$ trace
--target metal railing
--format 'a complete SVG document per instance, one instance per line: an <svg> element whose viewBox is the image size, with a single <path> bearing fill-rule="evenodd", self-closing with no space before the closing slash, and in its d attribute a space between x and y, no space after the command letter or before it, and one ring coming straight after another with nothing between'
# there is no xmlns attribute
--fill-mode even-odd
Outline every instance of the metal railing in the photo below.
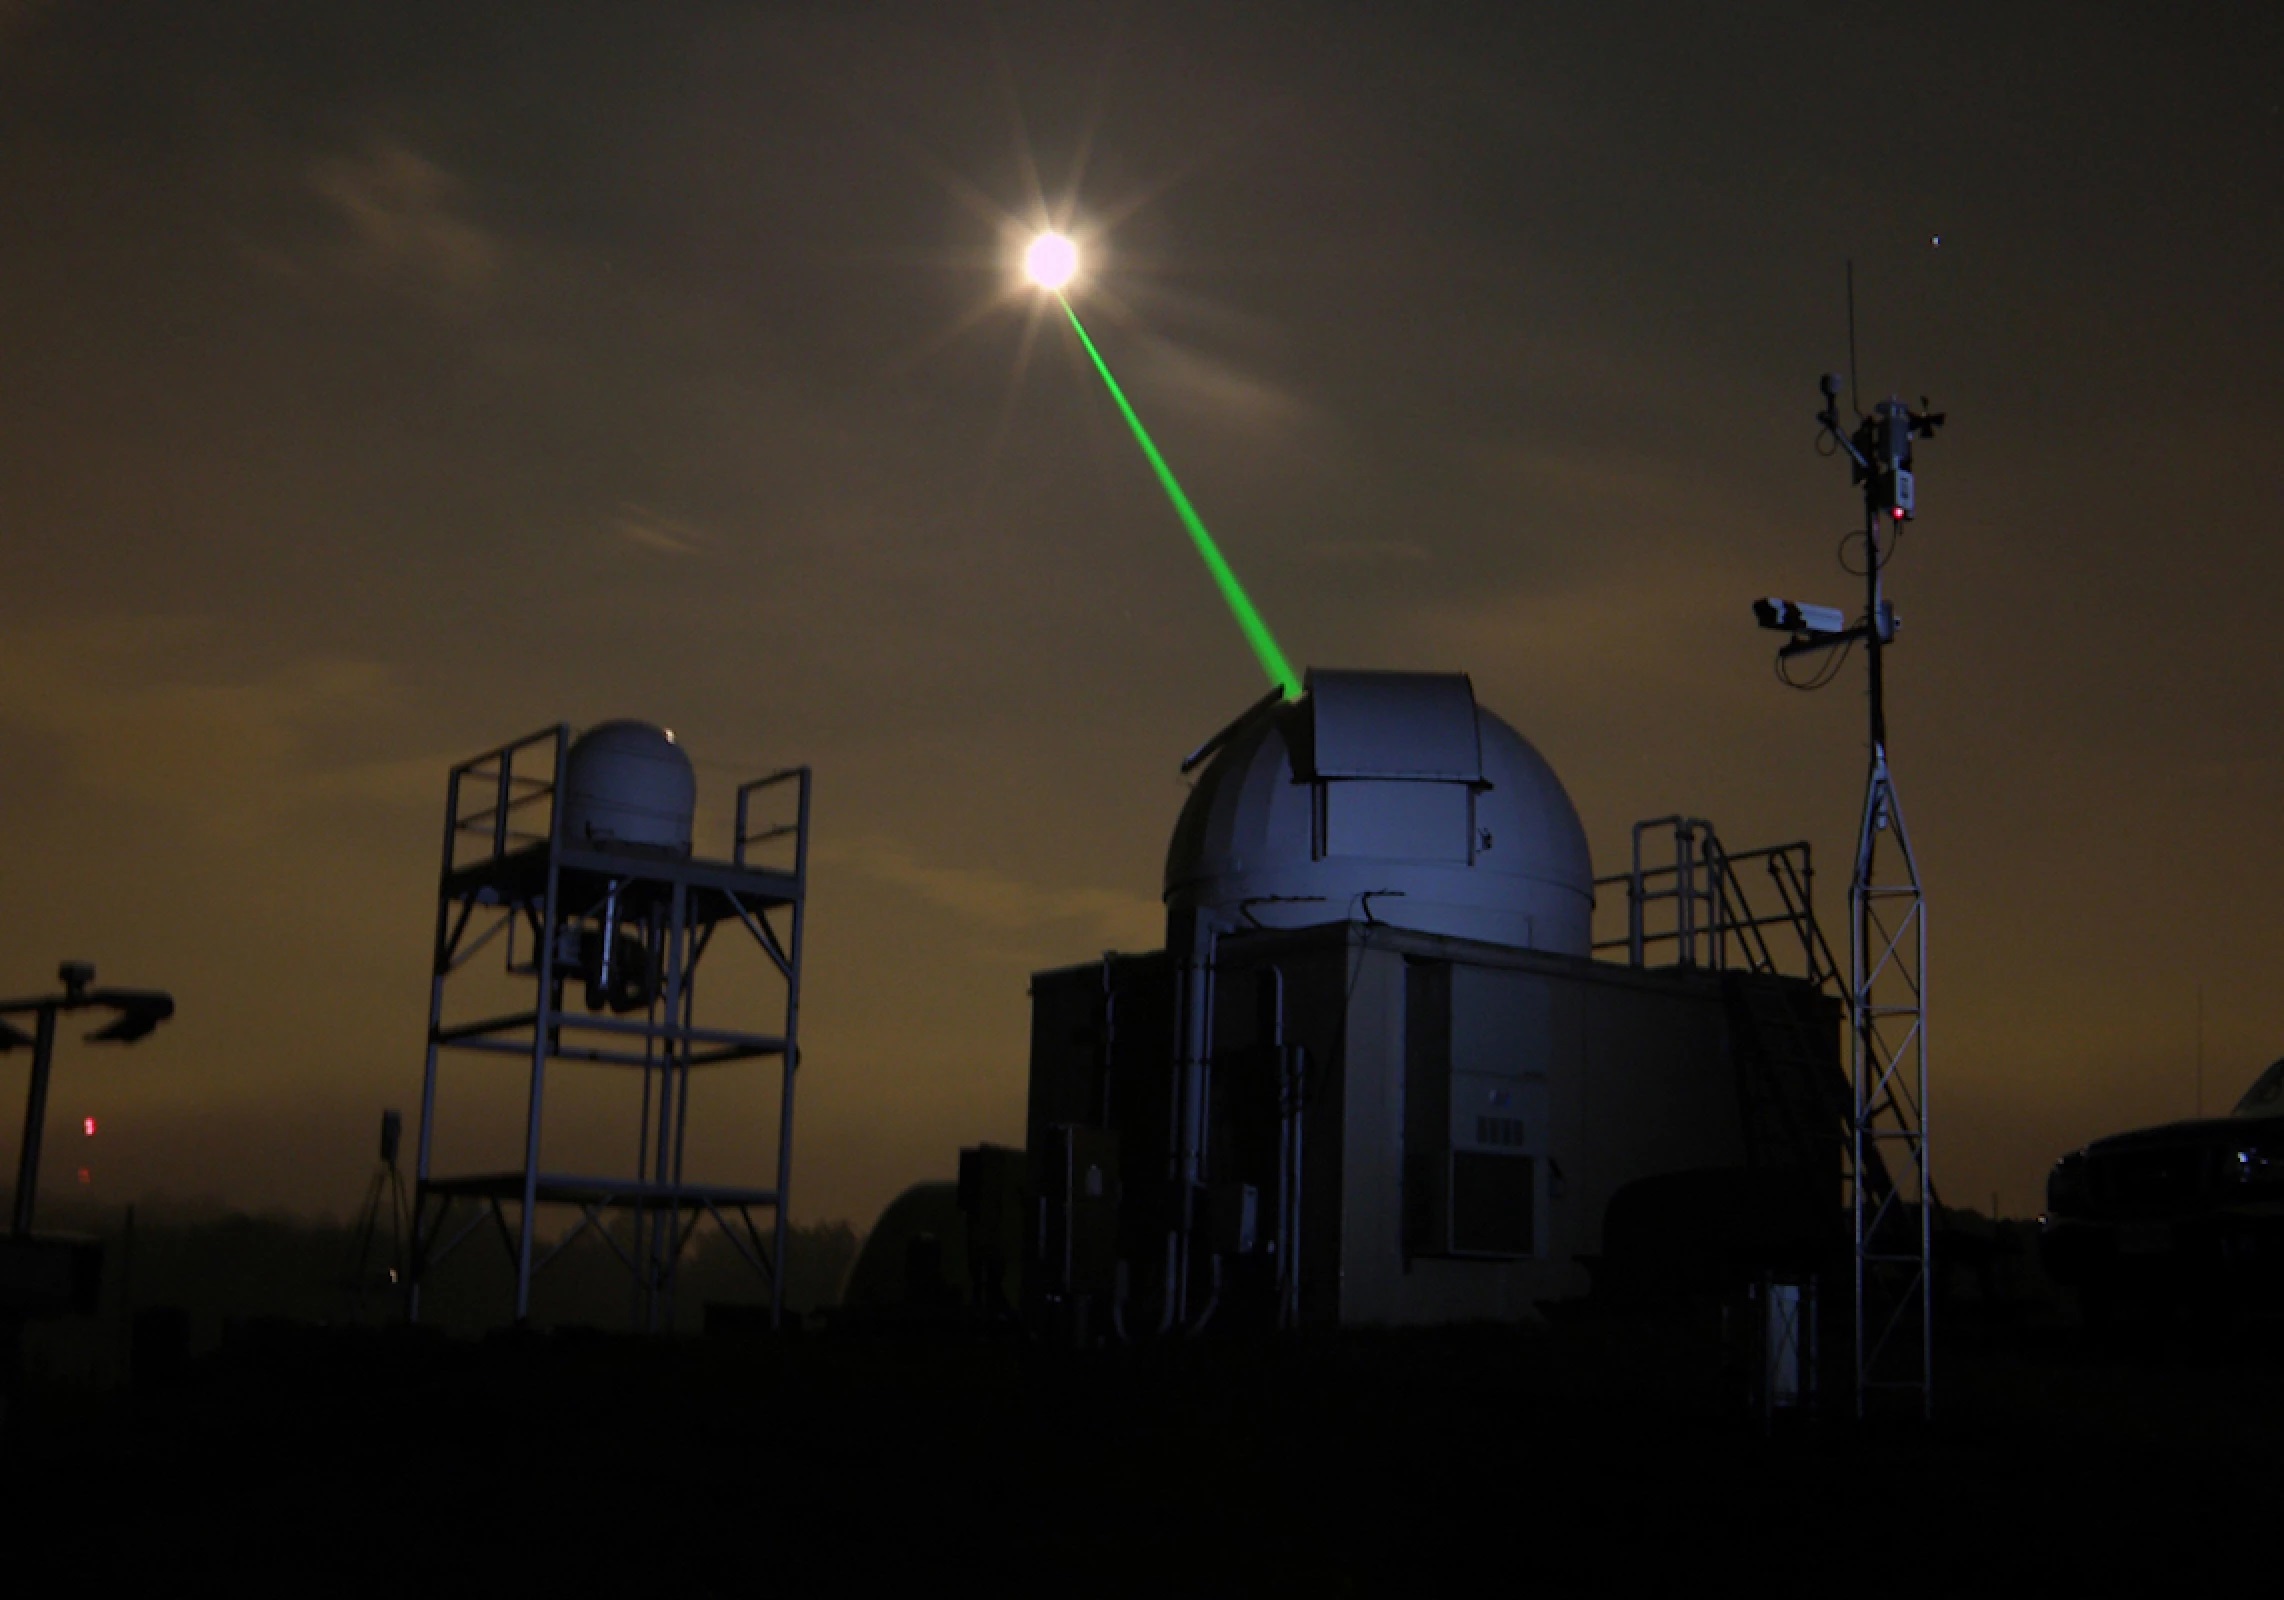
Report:
<svg viewBox="0 0 2284 1600"><path fill-rule="evenodd" d="M794 871L805 872L806 837L810 800L811 769L803 766L783 770L742 784L737 790L733 860L740 869L759 863L749 862L748 855L750 849L790 837L795 855ZM788 784L794 785L794 814L792 820L755 821L756 800Z"/></svg>
<svg viewBox="0 0 2284 1600"><path fill-rule="evenodd" d="M1626 927L1624 934L1593 941L1595 953L1623 950L1631 967L1670 966L1792 975L1840 993L1842 972L1816 920L1812 896L1814 873L1810 846L1805 840L1739 852L1726 851L1709 821L1677 815L1642 821L1633 828L1631 871L1595 880L1597 890L1620 887L1625 889ZM1659 829L1670 829L1674 855L1670 864L1649 862L1645 854L1645 838ZM1758 891L1747 888L1756 862L1768 880Z"/></svg>
<svg viewBox="0 0 2284 1600"><path fill-rule="evenodd" d="M551 840L554 820L553 802L569 743L569 725L558 724L459 763L451 769L448 801L447 872L482 859L498 860L514 850ZM482 842L463 859L462 851L471 838Z"/></svg>

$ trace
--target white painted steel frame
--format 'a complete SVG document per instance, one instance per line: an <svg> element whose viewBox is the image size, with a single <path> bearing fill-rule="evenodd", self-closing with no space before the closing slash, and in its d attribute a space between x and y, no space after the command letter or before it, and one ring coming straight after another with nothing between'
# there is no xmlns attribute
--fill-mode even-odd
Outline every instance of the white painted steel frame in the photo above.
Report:
<svg viewBox="0 0 2284 1600"><path fill-rule="evenodd" d="M641 1287L643 1323L654 1330L669 1319L676 1268L699 1223L709 1216L770 1285L772 1324L782 1323L811 792L809 768L788 768L738 788L733 856L729 863L659 859L578 848L561 838L559 807L572 732L560 724L458 764L449 777L417 1156L406 1314L417 1321L424 1277L488 1218L497 1225L515 1268L515 1320L528 1319L532 1279L572 1241L592 1230L633 1273ZM560 1007L557 961L561 933L584 925L593 909L565 906L564 877L568 870L610 874L612 899L626 883L665 889L663 983L644 1020L565 1013ZM691 1068L770 1057L781 1064L775 1186L764 1191L684 1182ZM438 1176L432 1169L440 1057L445 1049L529 1056L523 1161L517 1173ZM546 1173L540 1161L549 1060L629 1065L644 1075L635 1180ZM784 981L782 1031L763 1035L696 1025L694 973L717 927L733 920L754 940ZM531 1009L460 1024L444 1022L448 980L504 930L509 974L533 978ZM754 800L787 782L797 785L795 821L754 830ZM580 1217L567 1234L535 1259L537 1211L550 1203L576 1206ZM793 869L784 873L748 863L750 849L791 836ZM633 1213L631 1251L610 1233L609 1215L621 1209ZM567 1045L565 1036L584 1031L620 1041L625 1048ZM528 966L518 967L514 950L519 922L534 935ZM452 1207L460 1198L478 1202L475 1215L448 1233ZM751 1213L765 1207L772 1213L771 1241L765 1248ZM464 791L479 784L490 803L464 812ZM768 916L782 905L791 925L782 938ZM479 908L497 918L467 938ZM479 841L470 861L460 859L468 839Z"/></svg>
<svg viewBox="0 0 2284 1600"><path fill-rule="evenodd" d="M1926 985L1927 914L1917 863L1883 748L1874 747L1850 898L1851 1075L1853 1098L1851 1209L1854 1227L1854 1319L1856 1414L1862 1418L1882 1391L1916 1399L1921 1416L1931 1415L1933 1392L1933 1224L1936 1206L1929 1165ZM1880 847L1883 834L1894 841L1892 851Z"/></svg>

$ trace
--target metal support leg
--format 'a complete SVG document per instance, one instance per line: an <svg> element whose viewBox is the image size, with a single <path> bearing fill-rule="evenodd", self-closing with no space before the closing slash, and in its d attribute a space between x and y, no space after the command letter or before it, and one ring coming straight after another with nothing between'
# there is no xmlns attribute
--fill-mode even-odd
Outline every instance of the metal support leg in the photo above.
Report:
<svg viewBox="0 0 2284 1600"><path fill-rule="evenodd" d="M37 1014L35 1046L22 1138L12 1221L15 1236L28 1237L33 1226L51 1066L56 1029L56 1012L52 1005L43 1005Z"/></svg>

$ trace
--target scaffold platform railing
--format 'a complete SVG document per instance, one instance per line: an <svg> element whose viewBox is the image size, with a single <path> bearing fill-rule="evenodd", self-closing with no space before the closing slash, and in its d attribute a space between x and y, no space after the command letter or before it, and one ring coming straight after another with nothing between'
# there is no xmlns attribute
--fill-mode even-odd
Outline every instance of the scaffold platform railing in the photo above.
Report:
<svg viewBox="0 0 2284 1600"><path fill-rule="evenodd" d="M491 1225L513 1262L515 1320L531 1317L533 1279L577 1241L594 1235L634 1274L642 1327L668 1326L677 1269L696 1231L711 1220L766 1284L773 1324L782 1320L811 792L810 770L792 767L738 787L730 856L712 859L568 837L562 796L573 730L560 724L457 764L449 777L415 1183L408 1311L417 1320L423 1282L468 1239ZM774 1171L761 1183L694 1182L687 1169L692 1072L756 1067L777 1072ZM436 1170L440 1077L447 1059L492 1057L527 1063L520 1167L469 1172ZM551 1169L545 1160L548 1073L565 1066L634 1072L641 1081L632 1171L588 1175ZM543 1241L538 1220L544 1207L568 1211L568 1225ZM725 960L740 945L761 959Z"/></svg>

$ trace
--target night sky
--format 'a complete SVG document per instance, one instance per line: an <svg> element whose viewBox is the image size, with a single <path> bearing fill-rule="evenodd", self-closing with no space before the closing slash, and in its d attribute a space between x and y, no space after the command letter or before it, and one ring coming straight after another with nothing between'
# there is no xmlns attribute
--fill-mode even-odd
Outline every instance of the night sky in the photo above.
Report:
<svg viewBox="0 0 2284 1600"><path fill-rule="evenodd" d="M1090 247L1081 314L1297 664L1464 671L1564 776L1605 873L1620 869L1634 819L1681 810L1713 818L1732 847L1812 838L1834 939L1864 770L1861 662L1817 696L1775 682L1755 595L1854 604L1834 547L1860 514L1843 466L1814 453L1817 374L1847 366L1843 262L1856 262L1863 397L1929 395L1951 426L1919 454L1921 511L1894 564L1893 755L1931 898L1935 1179L1951 1202L2034 1212L2046 1164L2089 1136L2193 1111L2200 990L2208 1110L2284 1051L2284 774L2275 378L2284 329L2284 14L2268 7L1878 6L36 4L0 4L0 993L44 990L63 956L178 995L178 1020L137 1048L68 1046L57 1066L50 1185L112 1204L155 1194L341 1213L356 1204L381 1107L417 1108L440 813L450 763L542 725L636 714L672 725L700 764L702 847L719 851L735 781L798 760L818 773L796 1217L869 1219L907 1181L950 1174L959 1144L1021 1141L1029 971L1160 942L1158 879L1187 752L1266 687L1097 380L1012 272L1030 230L1065 221ZM738 1120L773 1097L760 1075L701 1089L692 1175L751 1180ZM573 1166L628 1144L597 1104L565 1102L554 1153ZM447 1116L517 1099L517 1068L460 1062ZM513 1156L512 1111L453 1161Z"/></svg>

